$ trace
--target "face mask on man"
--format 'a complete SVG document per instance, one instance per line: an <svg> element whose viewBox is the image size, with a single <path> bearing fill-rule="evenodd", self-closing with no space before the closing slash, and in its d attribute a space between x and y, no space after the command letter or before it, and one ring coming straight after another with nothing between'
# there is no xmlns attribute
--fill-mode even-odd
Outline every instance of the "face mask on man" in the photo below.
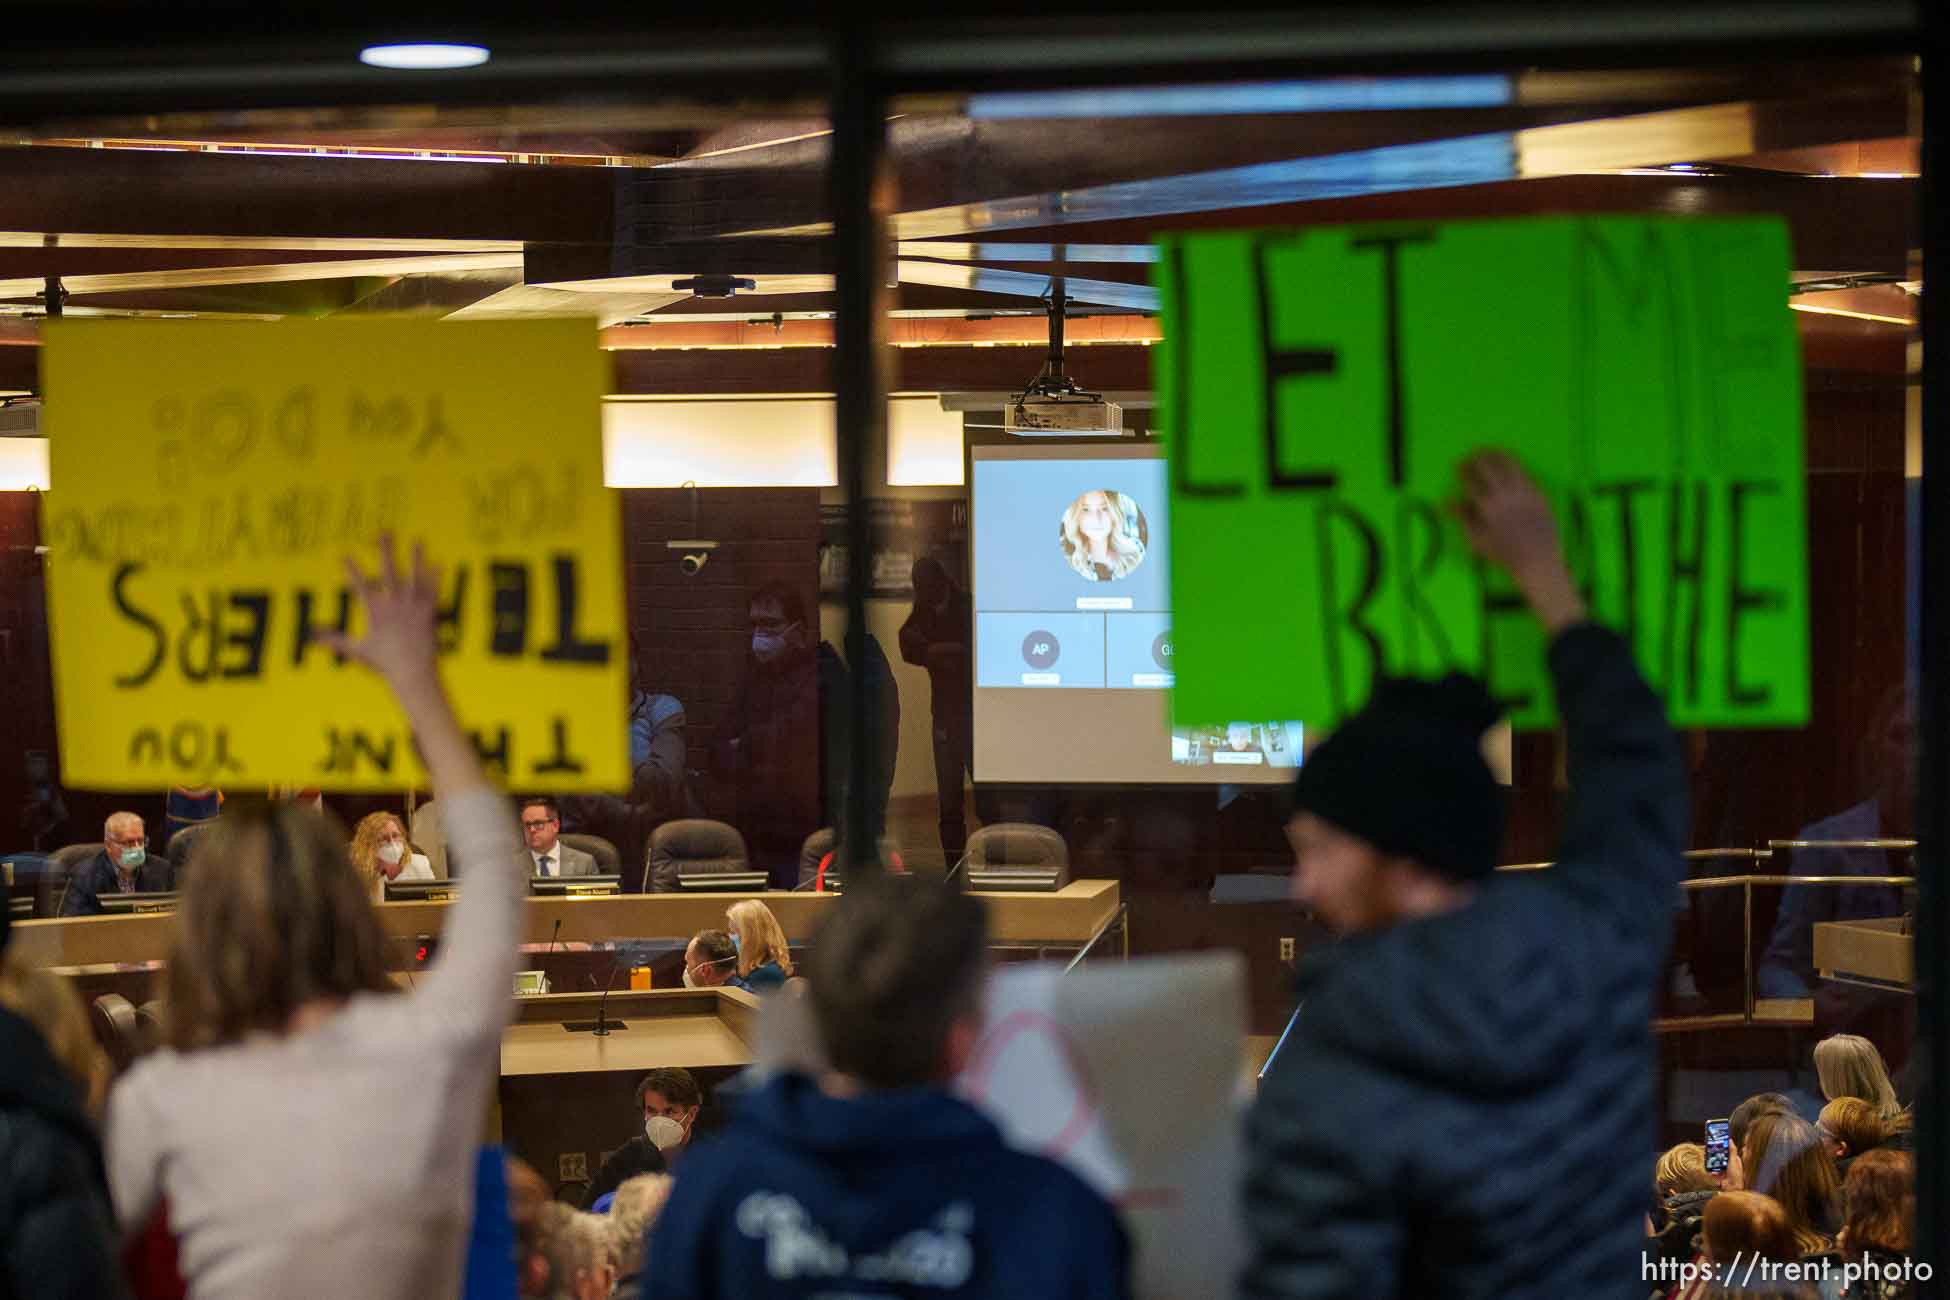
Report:
<svg viewBox="0 0 1950 1300"><path fill-rule="evenodd" d="M404 856L404 845L397 841L387 841L378 846L377 855L380 860L387 865L396 865L401 862Z"/></svg>
<svg viewBox="0 0 1950 1300"><path fill-rule="evenodd" d="M143 846L138 845L122 849L119 854L119 864L125 870L134 870L142 866L146 859L146 852Z"/></svg>
<svg viewBox="0 0 1950 1300"><path fill-rule="evenodd" d="M755 631L752 636L752 649L754 656L762 662L774 662L786 652L788 645L788 637L782 632Z"/></svg>
<svg viewBox="0 0 1950 1300"><path fill-rule="evenodd" d="M647 1118L645 1125L645 1136L661 1151L667 1151L681 1144L686 1136L686 1129L680 1122L663 1115L657 1115Z"/></svg>
<svg viewBox="0 0 1950 1300"><path fill-rule="evenodd" d="M683 986L692 989L699 987L696 982L691 968L687 966L683 972L682 978Z"/></svg>

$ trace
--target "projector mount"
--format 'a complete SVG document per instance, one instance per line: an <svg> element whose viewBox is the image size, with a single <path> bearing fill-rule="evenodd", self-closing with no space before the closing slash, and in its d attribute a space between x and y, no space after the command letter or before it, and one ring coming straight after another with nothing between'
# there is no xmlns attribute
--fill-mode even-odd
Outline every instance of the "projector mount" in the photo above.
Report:
<svg viewBox="0 0 1950 1300"><path fill-rule="evenodd" d="M1102 402L1102 394L1082 390L1066 373L1064 347L1068 300L1063 276L1053 277L1043 299L1048 320L1049 350L1042 369L1011 401L1011 406L1020 408L1027 402Z"/></svg>

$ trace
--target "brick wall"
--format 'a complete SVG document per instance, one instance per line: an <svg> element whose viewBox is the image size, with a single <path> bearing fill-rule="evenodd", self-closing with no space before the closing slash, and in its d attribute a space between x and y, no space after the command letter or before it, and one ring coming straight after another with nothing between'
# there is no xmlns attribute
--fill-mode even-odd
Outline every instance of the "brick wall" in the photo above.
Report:
<svg viewBox="0 0 1950 1300"><path fill-rule="evenodd" d="M694 525L690 489L634 489L622 491L631 626L637 639L645 688L674 695L686 706L692 769L709 774L713 769L710 752L743 671L749 642L748 607L751 594L766 583L781 582L799 590L810 617L817 612L817 551L820 529L819 494L816 489L700 489ZM699 575L684 576L679 563L682 552L668 550L667 541L702 537L720 542ZM731 816L730 789L708 778L695 789L711 816ZM817 753L809 744L807 782L817 782Z"/></svg>

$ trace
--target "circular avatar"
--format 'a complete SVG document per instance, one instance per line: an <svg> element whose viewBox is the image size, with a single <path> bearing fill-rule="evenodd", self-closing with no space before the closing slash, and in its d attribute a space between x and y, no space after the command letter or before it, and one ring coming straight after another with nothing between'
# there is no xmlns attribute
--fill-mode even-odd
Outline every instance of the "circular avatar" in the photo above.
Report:
<svg viewBox="0 0 1950 1300"><path fill-rule="evenodd" d="M1032 668L1040 671L1050 669L1060 657L1060 643L1053 633L1043 630L1031 631L1022 644L1022 655L1025 662Z"/></svg>
<svg viewBox="0 0 1950 1300"><path fill-rule="evenodd" d="M1085 580L1096 582L1116 581L1127 577L1144 562L1148 545L1148 524L1140 507L1129 495L1112 490L1095 490L1083 492L1066 509L1061 520L1059 536L1061 551L1070 569Z"/></svg>

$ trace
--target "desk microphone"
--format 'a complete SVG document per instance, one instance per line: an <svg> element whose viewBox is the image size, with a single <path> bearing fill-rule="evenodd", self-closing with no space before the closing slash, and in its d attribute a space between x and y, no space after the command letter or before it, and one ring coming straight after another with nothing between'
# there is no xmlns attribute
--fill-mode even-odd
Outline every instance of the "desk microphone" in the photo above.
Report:
<svg viewBox="0 0 1950 1300"><path fill-rule="evenodd" d="M588 1032L597 1037L609 1036L611 1029L628 1029L627 1023L622 1021L611 1023L606 1021L606 1006L607 998L615 983L618 971L624 967L616 951L612 948L612 963L608 981L599 1000L598 1018L594 1021L565 1022L564 1027L567 1032Z"/></svg>
<svg viewBox="0 0 1950 1300"><path fill-rule="evenodd" d="M545 956L552 955L562 922L560 917L557 917L554 922L550 943L548 947L545 951Z"/></svg>

